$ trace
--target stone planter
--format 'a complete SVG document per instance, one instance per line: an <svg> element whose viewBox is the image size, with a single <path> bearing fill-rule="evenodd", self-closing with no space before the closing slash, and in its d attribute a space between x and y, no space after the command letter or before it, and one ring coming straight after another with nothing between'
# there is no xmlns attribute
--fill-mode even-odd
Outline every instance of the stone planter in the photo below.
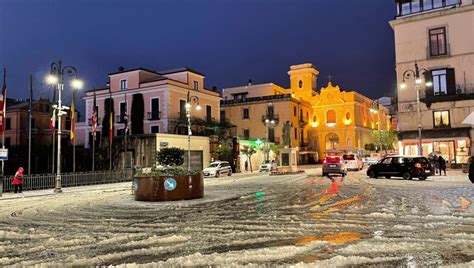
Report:
<svg viewBox="0 0 474 268"><path fill-rule="evenodd" d="M134 197L136 201L170 201L192 199L202 198L204 194L204 185L202 173L188 176L143 176L134 178L133 183Z"/></svg>

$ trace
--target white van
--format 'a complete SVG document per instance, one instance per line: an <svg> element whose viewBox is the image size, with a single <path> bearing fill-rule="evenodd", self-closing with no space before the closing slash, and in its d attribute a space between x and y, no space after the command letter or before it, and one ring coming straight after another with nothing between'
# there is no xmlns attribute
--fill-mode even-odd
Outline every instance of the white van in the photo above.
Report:
<svg viewBox="0 0 474 268"><path fill-rule="evenodd" d="M363 161L362 160L357 154L347 153L343 155L343 160L346 166L347 170L356 170L358 171L363 169L364 165Z"/></svg>

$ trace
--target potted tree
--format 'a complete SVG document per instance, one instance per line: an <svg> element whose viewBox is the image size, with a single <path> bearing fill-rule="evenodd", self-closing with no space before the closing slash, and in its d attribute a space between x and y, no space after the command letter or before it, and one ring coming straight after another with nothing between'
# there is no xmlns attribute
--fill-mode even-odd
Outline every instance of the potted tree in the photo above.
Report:
<svg viewBox="0 0 474 268"><path fill-rule="evenodd" d="M172 147L173 148L162 148L156 154L156 160L159 165L147 171L142 170L137 173L134 178L133 183L134 196L136 201L169 201L191 199L202 198L204 193L203 177L200 170L191 170L189 171L181 166L184 162L184 150Z"/></svg>

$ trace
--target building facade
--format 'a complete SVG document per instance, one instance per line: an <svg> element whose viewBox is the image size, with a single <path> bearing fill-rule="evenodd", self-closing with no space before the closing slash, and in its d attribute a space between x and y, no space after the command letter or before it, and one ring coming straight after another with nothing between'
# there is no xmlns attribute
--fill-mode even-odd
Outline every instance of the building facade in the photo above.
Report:
<svg viewBox="0 0 474 268"><path fill-rule="evenodd" d="M29 100L9 100L6 113L5 132L5 145L6 147L22 145L28 145L29 125ZM37 145L48 145L52 144L53 133L49 127L50 117L50 106L53 104L47 99L33 100L32 107L32 142ZM62 129L64 133L64 137L69 134L69 128L67 123L66 125L66 116L62 116Z"/></svg>
<svg viewBox="0 0 474 268"><path fill-rule="evenodd" d="M371 131L378 128L387 129L387 109L380 105L374 108L372 100L354 91L348 92L342 91L338 86L334 86L330 83L319 91L317 89L317 78L318 72L312 64L292 65L288 73L290 77L290 88L286 89L272 83L254 85L250 83L245 86L223 89L223 99L221 103L221 117L229 120L231 124L236 126L237 135L244 140L264 140L285 146L290 146L299 150L299 163L311 163L319 160L327 149L344 146L363 148L365 144L371 143Z"/></svg>
<svg viewBox="0 0 474 268"><path fill-rule="evenodd" d="M474 109L474 2L470 0L466 1L454 0L396 0L398 15L390 24L394 31L395 39L397 80L399 86L397 90L398 96L399 151L407 155L415 155L419 153L419 139L418 130L420 126L422 134L421 151L425 156L434 151L440 152L443 156L454 167L467 162L468 157L472 152L472 144L474 133L471 127L461 123ZM415 63L419 69L420 77L417 82L410 70L416 71ZM418 91L420 103L416 101ZM421 112L418 116L418 107Z"/></svg>
<svg viewBox="0 0 474 268"><path fill-rule="evenodd" d="M136 133L132 130L130 134L146 134L163 133L187 135L186 115L185 110L188 94L196 101L192 101L191 116L193 120L200 120L205 123L220 122L220 94L216 91L205 88L205 75L184 66L183 68L158 71L153 71L141 68L129 70L121 69L117 72L109 74L109 82L106 88L88 91L84 97L87 122L78 123L77 130L78 144L83 143L86 147L90 147L92 138L91 131L91 122L92 108L95 94L98 116L98 124L97 131L102 131L102 124L106 111L105 102L111 96L113 100L113 109L115 116L113 117L114 135L123 135L125 126L123 122L126 110L128 115L130 128L133 115L132 107L134 96L140 95L143 100L143 133ZM195 125L192 130L199 131ZM201 109L197 109L198 103Z"/></svg>

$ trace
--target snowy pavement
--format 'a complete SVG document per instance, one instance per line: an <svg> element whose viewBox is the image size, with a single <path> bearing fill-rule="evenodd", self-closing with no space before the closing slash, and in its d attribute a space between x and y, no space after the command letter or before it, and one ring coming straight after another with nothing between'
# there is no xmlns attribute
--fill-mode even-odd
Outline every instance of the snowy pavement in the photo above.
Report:
<svg viewBox="0 0 474 268"><path fill-rule="evenodd" d="M446 177L435 176L425 181L389 179L368 179L364 171L351 173L343 180L339 178L328 179L320 176L320 169L306 169L306 175L276 176L257 174L250 176L236 176L205 180L205 198L198 200L156 203L136 202L131 194L130 183L123 183L70 188L65 188L63 194L51 194L52 190L24 192L24 196L7 194L0 198L0 266L11 265L31 266L36 265L140 265L158 266L206 265L231 266L254 265L288 265L318 267L362 265L367 266L429 266L458 265L468 267L474 267L474 209L471 203L474 198L473 184L468 181L466 175L452 170Z"/></svg>

